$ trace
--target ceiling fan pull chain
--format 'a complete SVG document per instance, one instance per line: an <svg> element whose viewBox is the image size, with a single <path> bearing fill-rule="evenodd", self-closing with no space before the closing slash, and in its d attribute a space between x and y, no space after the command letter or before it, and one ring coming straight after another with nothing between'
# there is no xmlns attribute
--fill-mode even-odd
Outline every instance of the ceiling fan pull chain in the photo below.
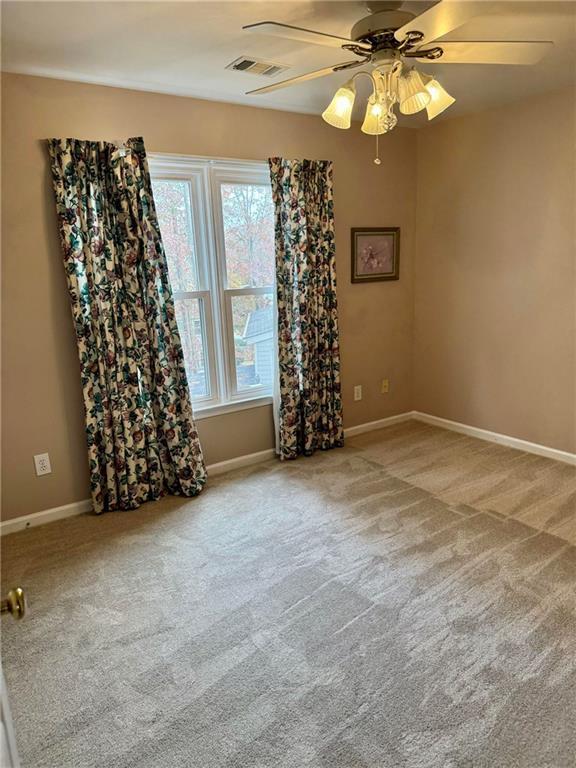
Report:
<svg viewBox="0 0 576 768"><path fill-rule="evenodd" d="M376 134L376 156L374 160L374 164L379 165L381 164L381 160L379 156L379 136L380 135Z"/></svg>

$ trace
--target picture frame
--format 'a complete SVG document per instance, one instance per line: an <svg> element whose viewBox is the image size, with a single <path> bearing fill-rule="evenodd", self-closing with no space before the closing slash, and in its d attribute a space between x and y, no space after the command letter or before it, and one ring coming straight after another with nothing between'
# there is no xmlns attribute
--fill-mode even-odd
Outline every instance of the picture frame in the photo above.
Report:
<svg viewBox="0 0 576 768"><path fill-rule="evenodd" d="M351 228L351 283L357 283L399 280L400 232L400 227L367 227L365 228Z"/></svg>

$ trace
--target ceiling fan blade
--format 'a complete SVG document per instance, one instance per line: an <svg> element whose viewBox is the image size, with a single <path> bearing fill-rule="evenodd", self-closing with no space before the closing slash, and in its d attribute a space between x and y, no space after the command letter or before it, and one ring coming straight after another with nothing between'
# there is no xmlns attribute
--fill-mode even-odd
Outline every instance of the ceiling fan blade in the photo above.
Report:
<svg viewBox="0 0 576 768"><path fill-rule="evenodd" d="M462 2L458 0L442 0L435 5L395 31L394 36L399 41L403 41L409 32L419 32L423 34L423 41L430 42L443 36L476 16L489 13L494 10L496 3L492 2Z"/></svg>
<svg viewBox="0 0 576 768"><path fill-rule="evenodd" d="M421 58L417 56L418 50L414 51L416 60L428 64L493 64L516 65L531 65L540 61L553 45L553 42L543 41L532 42L526 41L519 42L513 41L483 41L479 42L469 41L462 42L450 41L443 41L438 44L444 53L439 58L433 59Z"/></svg>
<svg viewBox="0 0 576 768"><path fill-rule="evenodd" d="M344 45L355 45L367 51L372 51L372 46L367 43L357 42L348 38L342 37L272 21L266 21L243 26L243 30L295 40L308 43L340 48Z"/></svg>
<svg viewBox="0 0 576 768"><path fill-rule="evenodd" d="M279 89L310 80L326 76L338 71L356 67L365 64L365 61L356 61L346 62L310 72L302 75L278 82L247 92L247 95L264 94Z"/></svg>

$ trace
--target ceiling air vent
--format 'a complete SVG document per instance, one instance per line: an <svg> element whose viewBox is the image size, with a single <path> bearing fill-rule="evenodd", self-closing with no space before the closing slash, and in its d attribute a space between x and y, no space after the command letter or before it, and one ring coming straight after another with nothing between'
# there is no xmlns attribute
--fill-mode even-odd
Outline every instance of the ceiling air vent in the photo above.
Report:
<svg viewBox="0 0 576 768"><path fill-rule="evenodd" d="M227 65L225 69L247 72L257 75L262 75L268 77L272 77L288 69L288 66L265 61L246 56L242 56Z"/></svg>

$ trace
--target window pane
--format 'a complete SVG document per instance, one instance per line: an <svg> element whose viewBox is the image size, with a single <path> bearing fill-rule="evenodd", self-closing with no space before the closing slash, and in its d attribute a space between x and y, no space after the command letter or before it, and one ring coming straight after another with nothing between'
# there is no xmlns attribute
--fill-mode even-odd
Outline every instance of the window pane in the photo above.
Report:
<svg viewBox="0 0 576 768"><path fill-rule="evenodd" d="M274 245L274 214L271 190L269 185L227 183L221 185L221 193L226 259L227 288L254 287L264 287L273 285L275 272Z"/></svg>
<svg viewBox="0 0 576 768"><path fill-rule="evenodd" d="M188 383L192 399L210 396L210 385L206 362L206 342L203 303L201 299L192 298L188 299L175 299L176 319L181 339Z"/></svg>
<svg viewBox="0 0 576 768"><path fill-rule="evenodd" d="M170 279L173 291L194 291L200 288L197 274L196 257L194 246L193 225L190 201L190 187L188 181L174 180L157 180L152 181L154 200L167 259Z"/></svg>
<svg viewBox="0 0 576 768"><path fill-rule="evenodd" d="M255 387L264 387L271 392L274 373L273 357L275 350L273 320L273 303L271 294L261 295L231 296L235 352L237 387L237 391L245 391Z"/></svg>

